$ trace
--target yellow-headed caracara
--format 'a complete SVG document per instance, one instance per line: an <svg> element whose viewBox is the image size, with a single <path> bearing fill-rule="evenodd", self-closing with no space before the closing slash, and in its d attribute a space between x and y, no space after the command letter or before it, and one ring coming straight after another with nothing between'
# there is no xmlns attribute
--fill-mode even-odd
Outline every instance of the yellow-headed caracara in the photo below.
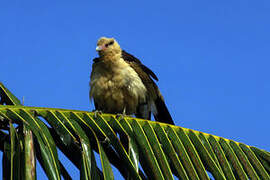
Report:
<svg viewBox="0 0 270 180"><path fill-rule="evenodd" d="M158 88L153 79L158 80L157 76L147 67L141 63L138 59L121 49L119 45L115 39L103 37L98 40L96 50L98 51L99 57L93 60L92 70L90 79L90 98L94 100L95 107L96 109L105 113L110 113L117 114L117 113L130 115L134 114L137 118L151 119L151 111L157 121L174 124L170 114L166 106L163 98Z"/></svg>

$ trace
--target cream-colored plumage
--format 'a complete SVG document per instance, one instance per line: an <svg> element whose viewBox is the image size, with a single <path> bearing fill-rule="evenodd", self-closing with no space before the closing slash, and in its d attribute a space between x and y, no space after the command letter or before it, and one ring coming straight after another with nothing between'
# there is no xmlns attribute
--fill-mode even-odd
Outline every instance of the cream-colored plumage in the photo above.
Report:
<svg viewBox="0 0 270 180"><path fill-rule="evenodd" d="M90 80L90 98L94 100L96 110L106 113L123 113L129 115L133 114L137 117L147 119L151 119L151 112L157 121L165 122L170 124L174 124L163 98L158 88L153 79L158 80L156 76L149 68L145 66L135 57L122 50L115 39L102 37L98 41L96 50L98 51L99 57L94 59Z"/></svg>
<svg viewBox="0 0 270 180"><path fill-rule="evenodd" d="M90 97L94 99L95 103L99 104L105 112L118 113L122 113L125 111L126 114L134 114L138 105L146 101L146 88L138 75L130 65L124 61L121 57L121 49L117 42L114 39L114 43L110 50L105 54L101 54L101 56L97 62L93 66L91 75L90 88ZM101 38L98 42L98 44L106 44L110 39Z"/></svg>

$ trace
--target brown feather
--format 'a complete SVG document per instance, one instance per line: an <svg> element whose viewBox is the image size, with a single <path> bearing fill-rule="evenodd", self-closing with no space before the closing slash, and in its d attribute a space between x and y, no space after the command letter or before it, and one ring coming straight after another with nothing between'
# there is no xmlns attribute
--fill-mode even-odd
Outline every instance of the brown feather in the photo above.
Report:
<svg viewBox="0 0 270 180"><path fill-rule="evenodd" d="M132 68L134 69L141 79L145 86L147 90L147 98L149 102L145 103L147 104L151 103L152 100L153 102L157 112L154 112L154 116L157 121L158 121L167 123L175 125L170 114L165 104L163 97L160 92L156 84L153 80L152 78L158 80L157 76L147 67L141 63L141 61L133 56L122 50L122 57L125 61L129 63ZM151 108L150 108L144 104L141 104L137 111L137 115L141 118L145 118L150 119L151 117ZM139 111L143 111L143 108L140 106L145 106L146 110L150 111L146 117L143 116L144 113Z"/></svg>
<svg viewBox="0 0 270 180"><path fill-rule="evenodd" d="M104 38L104 37L99 40L97 44L99 47L99 58L95 58L92 68L90 86L90 97L94 99L96 110L100 110L106 113L123 113L124 111L128 114L135 114L137 117L151 120L151 112L153 113L156 120L161 122L165 122L170 124L174 124L160 92L154 80L158 80L157 76L149 68L142 64L140 60L124 51L122 51L118 43L112 38Z"/></svg>

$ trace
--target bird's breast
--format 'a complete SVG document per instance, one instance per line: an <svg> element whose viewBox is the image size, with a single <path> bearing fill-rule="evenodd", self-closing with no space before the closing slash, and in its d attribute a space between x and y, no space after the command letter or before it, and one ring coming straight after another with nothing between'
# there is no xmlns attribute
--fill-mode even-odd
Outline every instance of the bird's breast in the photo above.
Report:
<svg viewBox="0 0 270 180"><path fill-rule="evenodd" d="M112 109L110 111L121 111L126 108L127 113L131 114L135 112L137 105L145 101L147 91L145 86L138 75L133 68L129 66L130 65L125 62L121 60L118 64L114 64L108 71L103 65L99 66L93 67L91 77L90 88L91 86L90 93L90 97L94 99L94 101L101 105L107 109Z"/></svg>

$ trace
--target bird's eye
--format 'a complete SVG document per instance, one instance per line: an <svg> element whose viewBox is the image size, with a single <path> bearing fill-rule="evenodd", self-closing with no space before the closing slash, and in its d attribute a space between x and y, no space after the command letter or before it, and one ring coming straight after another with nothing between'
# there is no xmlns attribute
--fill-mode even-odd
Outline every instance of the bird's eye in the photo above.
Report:
<svg viewBox="0 0 270 180"><path fill-rule="evenodd" d="M108 45L112 45L114 42L114 41L112 41L108 43L110 44Z"/></svg>
<svg viewBox="0 0 270 180"><path fill-rule="evenodd" d="M112 41L106 44L105 45L106 48L111 45L114 44L114 41Z"/></svg>

